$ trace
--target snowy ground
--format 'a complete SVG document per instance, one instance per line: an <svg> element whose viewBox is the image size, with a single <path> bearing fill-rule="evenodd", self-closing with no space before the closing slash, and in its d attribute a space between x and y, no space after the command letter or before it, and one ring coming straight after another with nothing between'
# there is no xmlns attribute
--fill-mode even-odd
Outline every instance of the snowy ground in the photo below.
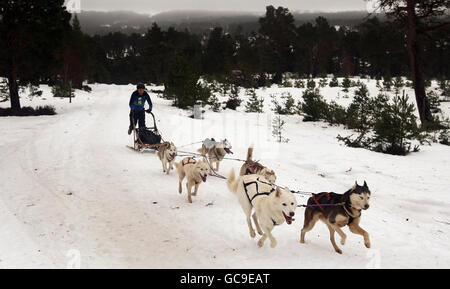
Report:
<svg viewBox="0 0 450 289"><path fill-rule="evenodd" d="M373 194L370 209L363 212L361 225L371 235L372 249L365 249L362 238L344 229L348 236L342 255L335 253L329 240L328 229L320 223L308 234L306 244L299 244L299 235L303 220L303 208L297 209L296 221L290 226L284 224L273 231L279 245L273 250L269 246L258 248L255 240L250 238L243 213L235 197L227 189L224 180L211 177L200 187L199 194L190 205L185 194L177 193L178 178L175 172L165 176L155 153L137 153L125 148L132 140L126 133L128 125L128 100L134 86L93 85L93 93L78 92L72 104L66 100L52 99L49 87L43 86L44 96L32 100L22 97L22 105L53 104L57 110L57 116L0 118L0 268L63 268L80 266L84 268L369 268L450 268L450 262L450 190L450 148L439 144L421 147L420 152L404 157L394 156L345 147L338 143L336 135L349 133L340 127L331 127L323 123L304 123L299 115L287 117L286 137L290 139L289 143L275 143L271 134L271 114L247 114L241 111L206 112L204 121L187 118L188 113L170 106L170 102L152 95L159 127L164 137L179 146L211 137L229 139L233 145L234 157L244 158L249 144L255 144L255 158L276 171L279 184L295 190L345 192L357 180L361 183L366 180ZM270 94L290 91L297 100L301 95L301 89L274 87L256 92L266 98L266 112L270 104ZM328 100L334 99L343 104L348 104L352 98L344 98L340 88L326 88L321 90ZM223 161L220 173L227 175L232 168L239 169L241 162ZM375 95L375 84L372 80L369 84L371 94ZM443 103L443 109L448 117L450 110L448 103ZM188 146L181 149L195 151L197 146ZM298 203L306 203L306 198L298 197ZM2 108L10 103L1 103Z"/></svg>

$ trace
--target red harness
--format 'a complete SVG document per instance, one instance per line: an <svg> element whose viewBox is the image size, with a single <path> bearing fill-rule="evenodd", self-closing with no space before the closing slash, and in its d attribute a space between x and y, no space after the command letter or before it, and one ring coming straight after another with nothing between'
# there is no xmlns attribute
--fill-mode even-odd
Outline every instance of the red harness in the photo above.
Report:
<svg viewBox="0 0 450 289"><path fill-rule="evenodd" d="M188 158L186 163L185 160L187 159L182 160L182 166L184 166L188 164L196 164L196 160L192 158ZM192 160L193 162L190 161Z"/></svg>
<svg viewBox="0 0 450 289"><path fill-rule="evenodd" d="M318 194L312 194L312 197L315 202L323 212L323 208L319 202L319 201L322 197L326 195L329 200L330 198L330 193L322 193ZM318 199L317 197L318 195Z"/></svg>

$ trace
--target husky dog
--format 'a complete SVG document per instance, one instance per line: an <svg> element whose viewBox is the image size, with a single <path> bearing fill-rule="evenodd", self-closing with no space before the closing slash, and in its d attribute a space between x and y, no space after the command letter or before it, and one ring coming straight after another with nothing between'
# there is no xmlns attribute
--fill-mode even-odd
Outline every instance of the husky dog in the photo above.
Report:
<svg viewBox="0 0 450 289"><path fill-rule="evenodd" d="M352 188L343 194L327 193L314 194L308 200L307 204L315 206L307 207L305 211L304 226L301 232L300 242L305 244L305 234L313 228L315 224L319 219L327 225L330 232L330 240L336 252L342 255L342 251L336 244L334 236L336 231L341 237L341 244L344 245L346 240L346 235L340 228L348 225L351 232L363 236L366 248L370 248L369 234L359 226L361 215L361 211L369 209L369 202L371 194L366 182L364 180L364 186L359 186L356 181ZM336 206L320 206L323 204L336 204Z"/></svg>
<svg viewBox="0 0 450 289"><path fill-rule="evenodd" d="M253 146L252 146L248 148L247 158L246 161L242 166L240 170L240 176L252 174L255 174L264 176L270 183L274 184L276 181L276 176L274 171L267 168L259 163L252 160L253 150Z"/></svg>
<svg viewBox="0 0 450 289"><path fill-rule="evenodd" d="M221 142L216 142L213 137L212 139L206 139L203 141L202 148L198 149L197 151L201 154L208 157L211 166L215 163L216 163L216 167L215 171L218 171L220 162L222 161L227 153L230 154L234 154L231 150L232 146L231 145L227 139L222 140Z"/></svg>
<svg viewBox="0 0 450 289"><path fill-rule="evenodd" d="M206 182L209 171L209 167L207 163L203 161L197 161L192 158L185 158L179 163L176 162L174 163L178 171L179 177L179 193L182 194L182 182L185 177L188 179L186 184L188 196L188 202L192 203L191 195L196 196L198 191L199 184L202 182ZM195 186L195 190L191 194L192 187Z"/></svg>
<svg viewBox="0 0 450 289"><path fill-rule="evenodd" d="M163 171L164 172L168 174L169 174L170 170L173 169L173 163L175 162L175 158L177 154L177 149L173 143L171 142L164 142L159 148L157 154L162 163Z"/></svg>
<svg viewBox="0 0 450 289"><path fill-rule="evenodd" d="M251 222L251 215L253 207L255 211L252 217L258 232L262 236L258 242L258 246L262 247L266 239L269 238L271 242L271 247L274 248L277 243L271 232L276 225L280 225L285 222L290 225L294 220L295 210L297 206L296 198L288 188L282 189L271 184L262 176L253 174L241 176L236 179L234 169L233 168L227 181L228 189L237 196L240 204L245 213L250 235L253 239L256 235Z"/></svg>

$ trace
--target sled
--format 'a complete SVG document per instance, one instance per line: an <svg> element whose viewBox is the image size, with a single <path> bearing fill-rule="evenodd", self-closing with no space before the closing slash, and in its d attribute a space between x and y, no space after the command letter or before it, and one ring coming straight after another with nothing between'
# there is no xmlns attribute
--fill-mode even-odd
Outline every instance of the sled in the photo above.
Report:
<svg viewBox="0 0 450 289"><path fill-rule="evenodd" d="M149 111L145 111L152 115L153 121L153 127L137 128L135 123L133 121L133 147L127 146L129 148L137 152L152 151L158 150L162 143L162 139L161 135L158 130L156 123L155 117L153 113Z"/></svg>

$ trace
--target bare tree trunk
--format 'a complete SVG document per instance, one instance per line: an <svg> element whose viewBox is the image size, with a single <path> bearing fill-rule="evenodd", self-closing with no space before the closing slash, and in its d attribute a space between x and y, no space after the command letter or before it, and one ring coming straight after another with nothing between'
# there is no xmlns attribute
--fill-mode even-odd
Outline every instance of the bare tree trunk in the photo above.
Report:
<svg viewBox="0 0 450 289"><path fill-rule="evenodd" d="M431 121L432 119L429 102L426 96L425 89L422 67L419 43L417 37L417 22L415 8L417 0L407 0L407 11L408 17L407 24L408 48L409 52L413 83L414 85L415 94L421 122L423 124Z"/></svg>
<svg viewBox="0 0 450 289"><path fill-rule="evenodd" d="M13 113L18 113L21 109L20 100L19 96L17 80L17 68L14 63L11 66L10 71L8 75L8 80L10 96L11 108Z"/></svg>

